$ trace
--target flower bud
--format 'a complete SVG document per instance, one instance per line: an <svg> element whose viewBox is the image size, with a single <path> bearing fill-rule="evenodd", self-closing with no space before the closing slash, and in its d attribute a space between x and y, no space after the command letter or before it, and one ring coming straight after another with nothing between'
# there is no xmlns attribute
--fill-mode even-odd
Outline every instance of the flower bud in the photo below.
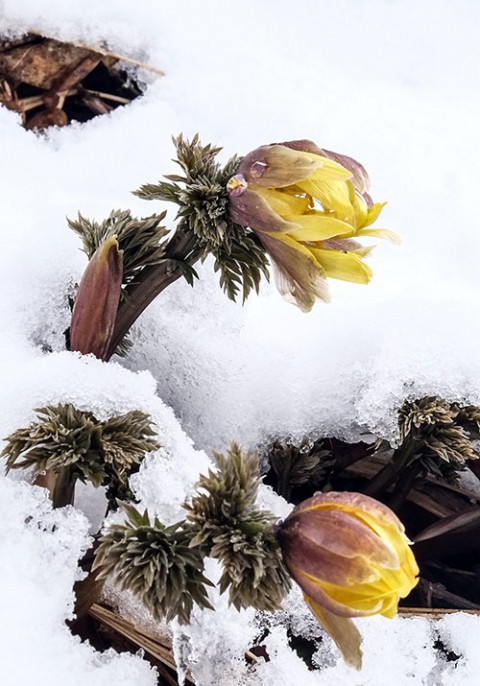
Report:
<svg viewBox="0 0 480 686"><path fill-rule="evenodd" d="M308 597L334 614L345 617L367 616L377 614L392 618L397 612L399 599L407 596L417 583L418 568L402 524L390 509L376 500L361 494L344 492L319 493L296 507L282 525L279 532L279 538L285 562L292 576Z"/></svg>
<svg viewBox="0 0 480 686"><path fill-rule="evenodd" d="M84 354L92 353L100 359L105 359L108 353L109 345L113 331L121 292L123 271L123 251L119 250L117 238L113 236L105 240L97 249L90 260L79 287L73 311L70 332L70 347L72 351L78 351Z"/></svg>

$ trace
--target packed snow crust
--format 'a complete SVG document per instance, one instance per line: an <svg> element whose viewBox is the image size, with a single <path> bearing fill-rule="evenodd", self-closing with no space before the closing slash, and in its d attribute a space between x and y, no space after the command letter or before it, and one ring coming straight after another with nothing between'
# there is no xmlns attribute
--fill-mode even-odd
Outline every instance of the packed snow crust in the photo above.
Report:
<svg viewBox="0 0 480 686"><path fill-rule="evenodd" d="M162 3L155 0L0 0L0 32L16 35L32 29L57 38L108 47L164 69L164 79L142 70L145 96L111 114L38 136L21 128L18 116L0 107L2 162L0 168L2 248L0 252L1 382L0 437L33 421L35 407L69 401L103 418L137 408L152 414L162 448L148 459L133 485L142 505L167 522L176 521L199 473L208 469L210 448L224 449L232 439L256 447L274 436L333 435L354 440L369 432L396 438L396 409L408 398L437 394L448 399L480 404L478 217L474 210L480 167L478 149L479 96L475 90L480 6L475 0L401 0L244 1L236 5L214 0ZM113 208L129 208L143 217L164 207L137 199L128 192L173 170L171 136L181 132L190 137L198 130L203 141L224 145L223 159L269 142L305 138L360 159L370 172L374 199L389 201L379 223L401 234L404 246L377 245L371 261L376 276L368 288L332 282L332 303L305 315L287 303L267 284L242 307L225 299L208 259L193 290L184 281L172 285L146 312L133 330L134 347L128 358L107 363L64 351L63 333L69 322L68 300L87 263L78 241L64 221L78 212L101 221ZM288 646L288 625L316 641L323 635L293 591L281 622L228 608L226 598L215 598L216 612L195 612L190 627L173 627L177 661L189 667L200 686L338 685L367 686L475 686L480 670L478 617L457 613L434 623L423 619L362 619L364 669L358 674L343 664L328 638L324 637L315 656L319 670L311 671ZM98 497L83 493L78 507L52 511L44 491L29 484L27 474L0 475L0 609L0 682L3 686L154 685L157 677L140 656L98 653L72 636L65 623L72 613L77 564L98 518ZM271 628L265 644L272 661L251 669L242 658L267 622ZM261 499L282 517L289 508L266 488ZM130 613L138 622L152 621L131 601ZM439 641L459 658L449 662L435 644ZM168 208L168 223L173 226L174 208Z"/></svg>

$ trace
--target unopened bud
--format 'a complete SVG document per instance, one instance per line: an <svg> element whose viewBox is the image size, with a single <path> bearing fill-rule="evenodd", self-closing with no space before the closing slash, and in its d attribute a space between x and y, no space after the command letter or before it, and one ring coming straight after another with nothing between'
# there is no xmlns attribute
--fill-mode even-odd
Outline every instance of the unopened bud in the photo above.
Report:
<svg viewBox="0 0 480 686"><path fill-rule="evenodd" d="M417 583L419 570L400 521L388 507L370 497L358 493L333 492L324 494L319 493L297 506L281 526L279 532L279 538L284 560L292 576L305 593L306 597L332 613L344 617L370 616L377 613L392 618L397 612L399 599L407 596Z"/></svg>
<svg viewBox="0 0 480 686"><path fill-rule="evenodd" d="M113 236L104 241L97 249L93 255L82 278L78 291L73 311L70 333L70 344L71 350L87 354L91 353L100 359L106 358L114 328L121 293L123 270L123 251L119 250L117 238Z"/></svg>

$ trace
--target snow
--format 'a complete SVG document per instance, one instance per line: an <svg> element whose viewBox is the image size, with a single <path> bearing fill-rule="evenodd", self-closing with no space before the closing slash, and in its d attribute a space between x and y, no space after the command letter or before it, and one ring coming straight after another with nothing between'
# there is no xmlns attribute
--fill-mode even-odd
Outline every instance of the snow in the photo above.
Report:
<svg viewBox="0 0 480 686"><path fill-rule="evenodd" d="M155 675L147 663L127 654L119 655L112 650L102 654L72 636L65 623L65 619L71 619L74 599L72 587L77 577L77 559L86 549L88 542L86 518L71 507L53 511L44 490L6 479L0 479L0 511L2 522L0 541L2 552L0 559L0 605L2 609L2 626L0 652L0 670L2 683L6 686L18 686L35 683L44 686L51 684L81 686L86 681L96 686L117 683L123 686L133 683L152 686L156 683Z"/></svg>
<svg viewBox="0 0 480 686"><path fill-rule="evenodd" d="M161 3L151 0L0 0L0 30L17 34L31 28L59 38L108 46L165 70L164 79L144 70L145 96L107 116L38 136L21 128L15 114L0 108L2 225L0 316L4 324L0 344L0 433L2 437L33 420L36 406L70 401L102 418L137 408L152 414L162 449L150 457L132 484L142 504L167 522L176 521L199 473L208 469L210 448L224 449L233 438L252 447L278 435L302 436L311 431L357 440L364 431L396 438L395 409L407 398L433 394L480 404L479 324L477 315L480 289L478 216L474 209L480 166L477 150L480 100L475 89L480 8L476 0L360 0L314 1L246 0L236 5L214 0ZM69 321L68 299L87 262L76 237L66 226L65 216L105 217L113 208L129 208L142 216L164 208L138 199L130 191L173 170L171 136L198 132L203 141L224 145L223 160L268 142L305 138L360 159L371 173L373 198L389 201L379 223L401 234L403 246L377 245L371 260L375 278L368 287L332 282L332 303L305 315L289 305L267 284L243 306L229 302L219 289L209 260L200 270L201 279L192 290L184 281L172 285L145 313L133 331L134 348L127 359L107 363L65 352L63 333ZM15 475L0 479L2 629L0 644L0 682L9 686L99 684L153 685L156 676L139 656L101 654L71 636L64 620L71 616L76 563L88 543L89 521L77 508L52 512L44 493ZM359 675L345 666L327 640L320 671L311 672L287 646L286 627L276 624L265 641L272 661L249 670L238 656L253 643L258 629L249 612L238 613L217 597L218 612L194 613L192 626L175 629L175 645L189 660L198 685L349 684L353 686L475 685L480 665L475 641L479 619L458 613L433 623L422 619L363 620L365 666ZM432 645L438 636L460 659L448 663ZM287 602L298 623L308 621L295 593ZM283 517L287 505L266 491L261 498ZM95 497L82 495L83 508L94 530Z"/></svg>

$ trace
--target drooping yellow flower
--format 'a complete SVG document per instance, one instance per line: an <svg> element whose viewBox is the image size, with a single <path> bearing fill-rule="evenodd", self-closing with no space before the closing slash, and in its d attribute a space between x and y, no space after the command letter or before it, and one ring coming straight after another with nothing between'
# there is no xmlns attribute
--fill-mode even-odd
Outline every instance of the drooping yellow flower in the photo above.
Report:
<svg viewBox="0 0 480 686"><path fill-rule="evenodd" d="M317 494L296 507L280 527L278 535L285 563L291 575L301 588L312 611L333 637L346 657L355 664L355 658L344 645L345 637L355 638L355 627L347 618L379 614L392 619L397 612L399 599L407 596L417 583L419 570L401 522L389 508L372 498L358 493L331 492Z"/></svg>
<svg viewBox="0 0 480 686"><path fill-rule="evenodd" d="M281 293L294 301L303 311L309 311L317 298L328 301L327 277L368 284L373 272L363 259L372 249L363 247L355 239L362 236L386 237L398 241L397 235L388 230L369 228L379 215L384 204L373 204L367 193L368 177L363 167L351 158L320 149L309 141L295 141L260 147L243 158L236 174L228 183L230 216L235 222L249 227L255 232L274 262L277 285Z"/></svg>

